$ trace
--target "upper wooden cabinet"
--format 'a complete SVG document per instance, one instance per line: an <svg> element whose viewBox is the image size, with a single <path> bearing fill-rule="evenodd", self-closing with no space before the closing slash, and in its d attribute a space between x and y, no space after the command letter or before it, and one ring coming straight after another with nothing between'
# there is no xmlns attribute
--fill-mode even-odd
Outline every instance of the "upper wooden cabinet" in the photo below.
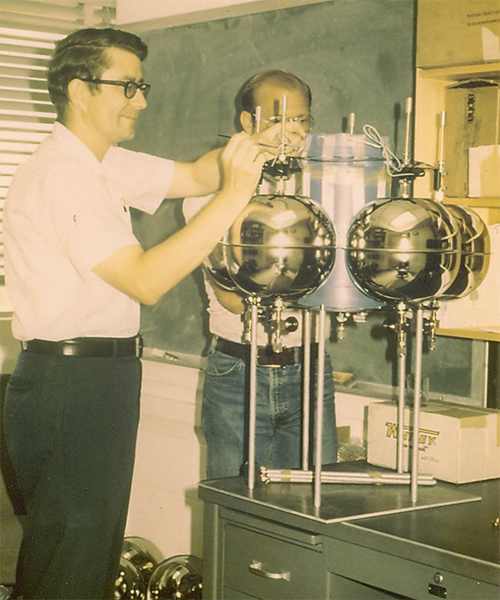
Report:
<svg viewBox="0 0 500 600"><path fill-rule="evenodd" d="M442 186L439 192L435 191L433 172L428 169L424 177L415 179L414 196L441 200L446 203L472 206L489 226L492 253L488 275L477 291L465 298L442 303L441 328L438 333L445 335L500 341L500 310L498 302L500 291L500 245L500 155L498 150L500 142L500 2L496 0L417 0L417 29L414 147L414 160L437 168L441 160Z"/></svg>
<svg viewBox="0 0 500 600"><path fill-rule="evenodd" d="M417 9L416 88L414 154L415 160L435 166L443 159L443 187L444 201L465 204L476 207L500 208L500 156L498 152L500 125L500 3L496 0L418 0ZM431 173L416 181L415 192L416 196L433 197L433 178ZM497 210L488 213L488 222L498 222L500 216ZM469 153L469 146L483 146Z"/></svg>
<svg viewBox="0 0 500 600"><path fill-rule="evenodd" d="M500 3L496 0L417 0L417 46L416 61L417 67L424 68L448 67L458 65L500 61Z"/></svg>

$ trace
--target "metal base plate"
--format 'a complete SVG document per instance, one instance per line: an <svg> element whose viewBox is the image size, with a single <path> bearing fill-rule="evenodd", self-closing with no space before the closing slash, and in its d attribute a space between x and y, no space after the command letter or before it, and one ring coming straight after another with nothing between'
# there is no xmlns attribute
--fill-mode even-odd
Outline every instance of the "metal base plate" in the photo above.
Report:
<svg viewBox="0 0 500 600"><path fill-rule="evenodd" d="M360 519L368 517L392 514L481 500L481 496L476 496L459 491L455 485L439 482L434 486L419 486L416 504L411 501L409 485L377 485L324 483L321 487L321 507L314 507L313 484L301 483L274 483L264 484L259 482L253 490L248 489L246 480L242 477L229 478L202 482L200 486L244 500L251 500L253 505L259 505L259 512L263 517L267 507L276 515L276 511L282 511L283 522L292 525L297 523L297 517L312 522L327 524ZM332 470L337 471L353 471L355 465L359 471L370 472L394 472L367 465L364 461L338 464Z"/></svg>

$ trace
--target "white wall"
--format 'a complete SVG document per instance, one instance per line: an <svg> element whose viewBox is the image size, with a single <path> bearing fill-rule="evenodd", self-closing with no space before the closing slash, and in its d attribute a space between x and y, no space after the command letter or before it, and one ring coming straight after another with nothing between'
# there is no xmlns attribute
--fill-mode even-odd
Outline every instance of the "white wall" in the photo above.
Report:
<svg viewBox="0 0 500 600"><path fill-rule="evenodd" d="M122 0L117 0L117 19L118 23L122 23L166 17L224 7L228 7L240 4L255 4L257 0L224 0Z"/></svg>
<svg viewBox="0 0 500 600"><path fill-rule="evenodd" d="M116 0L116 7L117 11L116 20L116 25L135 24L136 26L126 28L138 31L183 25L190 23L208 21L216 19L226 18L267 11L319 3L332 0L193 0Z"/></svg>
<svg viewBox="0 0 500 600"><path fill-rule="evenodd" d="M141 412L133 483L126 535L143 537L154 543L162 552L166 558L179 554L192 554L202 558L202 530L203 504L197 497L198 480L205 478L205 446L200 427L202 370L143 359L143 380L141 400Z"/></svg>

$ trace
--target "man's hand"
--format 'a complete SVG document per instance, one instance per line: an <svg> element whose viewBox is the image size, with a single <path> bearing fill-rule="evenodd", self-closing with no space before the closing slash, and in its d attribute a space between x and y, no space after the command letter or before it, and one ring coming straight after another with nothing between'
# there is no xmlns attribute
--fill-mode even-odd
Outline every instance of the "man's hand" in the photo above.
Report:
<svg viewBox="0 0 500 600"><path fill-rule="evenodd" d="M254 192L259 182L263 165L265 161L275 156L269 152L269 148L260 145L254 137L244 132L233 135L224 149L220 157L222 168L222 190L234 193L238 196L246 195L249 199Z"/></svg>
<svg viewBox="0 0 500 600"><path fill-rule="evenodd" d="M276 152L280 144L282 144L285 155L300 156L304 148L304 139L307 134L303 127L297 122L293 121L291 122L286 122L284 136L283 131L282 123L276 123L262 132L257 134L253 134L252 138L256 140L262 147L267 149L273 155L266 160L276 157Z"/></svg>

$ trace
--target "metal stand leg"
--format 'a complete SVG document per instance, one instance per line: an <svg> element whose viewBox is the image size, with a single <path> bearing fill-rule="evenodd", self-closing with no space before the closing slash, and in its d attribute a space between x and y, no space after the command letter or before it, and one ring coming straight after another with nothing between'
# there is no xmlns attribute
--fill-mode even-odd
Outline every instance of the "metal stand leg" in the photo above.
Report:
<svg viewBox="0 0 500 600"><path fill-rule="evenodd" d="M258 312L257 302L254 298L251 302L251 333L250 356L249 393L249 420L248 441L249 445L248 450L248 486L249 490L253 490L255 486L255 443L256 421L256 395L257 373L257 334Z"/></svg>
<svg viewBox="0 0 500 600"><path fill-rule="evenodd" d="M302 415L303 420L302 425L302 470L309 470L310 417L310 376L311 354L311 314L308 309L304 309L303 312L303 377L302 403L303 408Z"/></svg>
<svg viewBox="0 0 500 600"><path fill-rule="evenodd" d="M321 505L321 480L322 458L323 436L323 421L324 399L324 381L325 359L325 318L326 314L324 305L321 305L318 322L318 344L317 395L315 439L315 465L314 488L314 506L318 509Z"/></svg>
<svg viewBox="0 0 500 600"><path fill-rule="evenodd" d="M398 381L399 388L397 418L397 473L404 473L403 455L404 443L404 416L406 389L405 383L406 381L406 321L406 307L404 303L399 303L398 308L399 321L398 324Z"/></svg>
<svg viewBox="0 0 500 600"><path fill-rule="evenodd" d="M418 477L419 447L419 434L421 387L422 369L423 337L423 309L419 304L416 315L416 338L415 361L414 403L413 410L412 445L411 478L410 490L412 503L416 503L417 499Z"/></svg>

